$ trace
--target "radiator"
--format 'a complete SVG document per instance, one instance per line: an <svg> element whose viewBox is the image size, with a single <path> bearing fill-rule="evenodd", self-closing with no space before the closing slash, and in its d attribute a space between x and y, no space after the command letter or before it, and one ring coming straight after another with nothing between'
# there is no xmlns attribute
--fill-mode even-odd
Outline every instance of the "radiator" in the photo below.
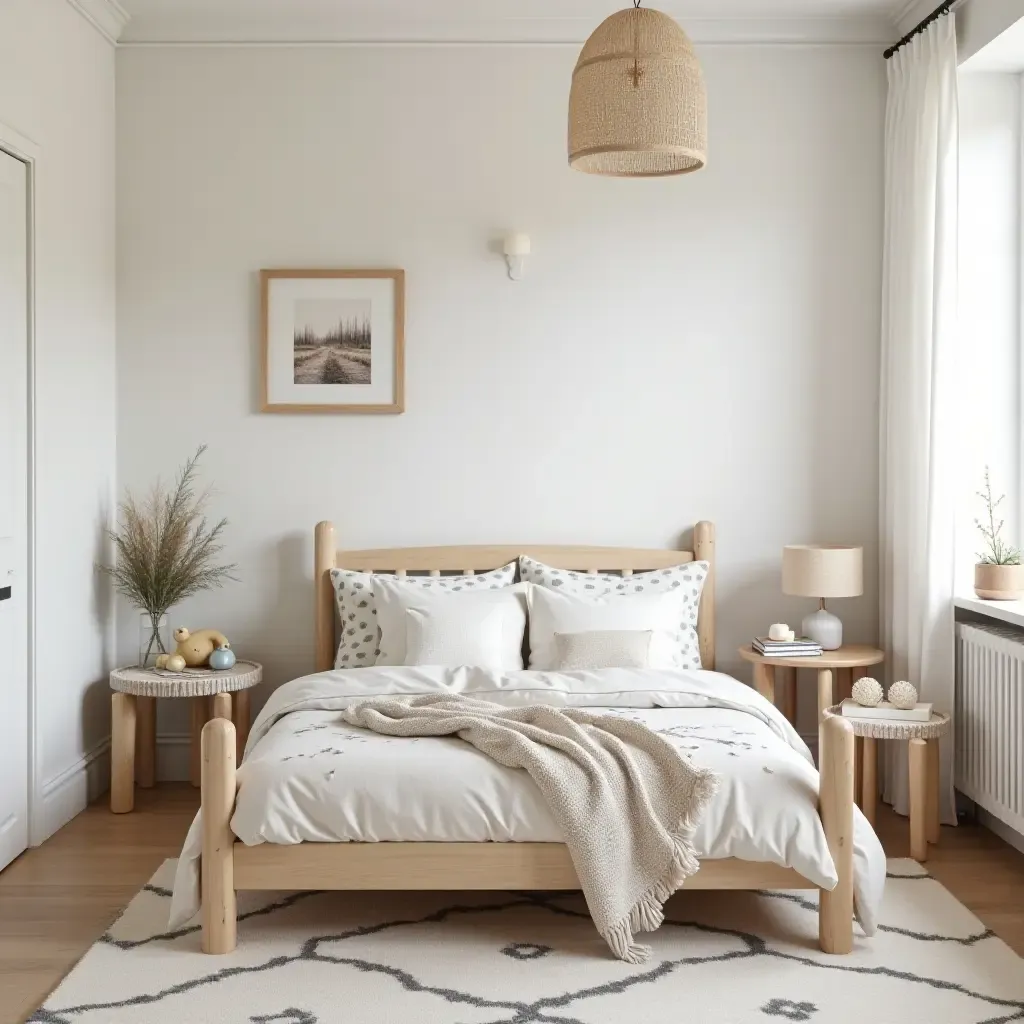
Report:
<svg viewBox="0 0 1024 1024"><path fill-rule="evenodd" d="M956 628L955 767L955 787L985 810L1018 832L1024 832L1024 631L1007 626L959 623Z"/></svg>

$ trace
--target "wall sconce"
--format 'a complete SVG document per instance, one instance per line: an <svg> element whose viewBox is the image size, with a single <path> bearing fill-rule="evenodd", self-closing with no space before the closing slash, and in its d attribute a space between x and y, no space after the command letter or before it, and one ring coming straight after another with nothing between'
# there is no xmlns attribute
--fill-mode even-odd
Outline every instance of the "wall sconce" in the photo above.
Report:
<svg viewBox="0 0 1024 1024"><path fill-rule="evenodd" d="M531 241L529 236L523 233L517 233L506 236L504 243L504 252L508 268L509 278L514 281L521 281L524 275L526 258L531 252Z"/></svg>

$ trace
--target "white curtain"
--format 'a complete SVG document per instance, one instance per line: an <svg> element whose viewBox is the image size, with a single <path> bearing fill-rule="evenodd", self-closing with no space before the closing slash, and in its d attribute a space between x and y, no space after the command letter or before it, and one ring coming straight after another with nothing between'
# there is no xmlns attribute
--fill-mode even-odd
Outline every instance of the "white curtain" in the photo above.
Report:
<svg viewBox="0 0 1024 1024"><path fill-rule="evenodd" d="M922 700L934 702L938 710L952 712L954 680L955 452L955 360L957 293L958 139L957 59L954 14L943 16L901 49L888 61L888 96L885 131L885 212L881 365L880 496L881 624L889 680L908 679L918 687ZM908 811L906 744L886 744L885 797L901 814ZM941 820L955 824L951 742L942 741Z"/></svg>

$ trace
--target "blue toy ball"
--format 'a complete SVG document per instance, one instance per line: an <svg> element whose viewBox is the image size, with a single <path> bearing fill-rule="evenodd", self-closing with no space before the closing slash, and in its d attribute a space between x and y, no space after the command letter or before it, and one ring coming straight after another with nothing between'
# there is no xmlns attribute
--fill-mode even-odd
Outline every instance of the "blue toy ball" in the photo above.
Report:
<svg viewBox="0 0 1024 1024"><path fill-rule="evenodd" d="M233 667L236 662L236 656L230 647L225 646L216 649L209 655L209 664L212 669L219 671L227 670Z"/></svg>

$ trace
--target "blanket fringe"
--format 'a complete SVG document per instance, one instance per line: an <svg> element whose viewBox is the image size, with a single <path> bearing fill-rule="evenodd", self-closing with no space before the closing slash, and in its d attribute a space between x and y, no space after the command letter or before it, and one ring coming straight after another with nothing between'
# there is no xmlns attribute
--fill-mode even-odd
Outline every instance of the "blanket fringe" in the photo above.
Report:
<svg viewBox="0 0 1024 1024"><path fill-rule="evenodd" d="M712 770L701 770L695 780L690 814L685 816L671 835L673 842L673 854L662 878L658 880L639 898L625 918L615 923L601 933L616 957L631 964L644 964L652 952L651 947L634 942L634 932L654 932L664 921L663 903L701 868L693 846L693 837L704 808L716 791L720 779Z"/></svg>

